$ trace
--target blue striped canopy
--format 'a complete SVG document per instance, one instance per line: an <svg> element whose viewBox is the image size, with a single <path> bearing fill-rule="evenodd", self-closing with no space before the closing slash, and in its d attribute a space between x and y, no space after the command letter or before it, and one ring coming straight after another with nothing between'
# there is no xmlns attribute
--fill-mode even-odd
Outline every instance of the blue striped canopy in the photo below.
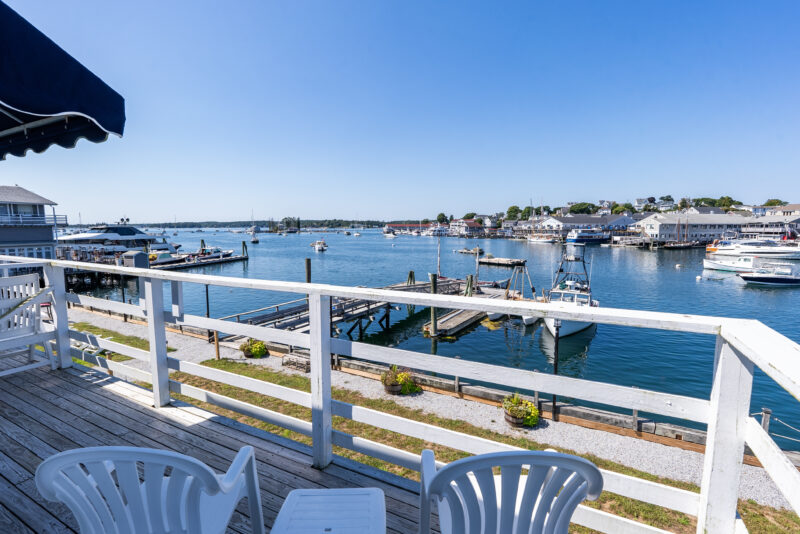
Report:
<svg viewBox="0 0 800 534"><path fill-rule="evenodd" d="M0 0L0 161L10 154L21 157L29 150L40 153L53 144L72 149L81 137L94 142L106 141L110 132L122 137L125 121L124 98L4 3Z"/></svg>

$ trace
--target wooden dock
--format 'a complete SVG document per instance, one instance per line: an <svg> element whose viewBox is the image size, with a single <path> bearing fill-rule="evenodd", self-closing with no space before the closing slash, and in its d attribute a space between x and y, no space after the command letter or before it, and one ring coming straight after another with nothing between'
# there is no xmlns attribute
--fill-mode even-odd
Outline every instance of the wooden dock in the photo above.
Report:
<svg viewBox="0 0 800 534"><path fill-rule="evenodd" d="M337 456L325 470L313 469L311 447L181 402L155 409L150 391L78 365L74 368L54 371L42 368L0 378L0 442L3 453L3 468L0 472L0 530L5 533L76 533L79 529L74 516L63 504L46 501L39 493L34 482L34 472L43 460L59 452L75 448L109 445L159 448L189 455L207 464L218 473L225 473L240 448L247 445L255 448L263 516L269 532L286 497L292 489L324 488L375 487L382 489L386 496L387 532L393 534L418 532L419 483ZM226 534L252 533L247 506L240 502L227 528ZM0 369L20 364L10 358L0 361Z"/></svg>
<svg viewBox="0 0 800 534"><path fill-rule="evenodd" d="M360 336L377 318L378 322L384 329L388 329L392 302L378 302L360 299L332 298L331 307L331 325L354 322L346 334L350 334L357 328ZM254 312L245 312L221 318L226 319L234 318L239 322L260 326L264 326L306 333L309 329L309 308L304 298L293 302L273 306L253 311L259 314L246 318L242 317L250 315ZM380 289L403 291L430 293L430 282L392 284ZM464 283L458 279L438 283L437 294L456 294L462 291ZM229 341L237 341L241 336L224 336L220 340ZM382 311L382 316L377 317Z"/></svg>
<svg viewBox="0 0 800 534"><path fill-rule="evenodd" d="M522 266L526 265L527 260L523 259L507 258L497 258L493 257L491 258L485 257L478 260L479 264L482 265L513 268L513 267Z"/></svg>

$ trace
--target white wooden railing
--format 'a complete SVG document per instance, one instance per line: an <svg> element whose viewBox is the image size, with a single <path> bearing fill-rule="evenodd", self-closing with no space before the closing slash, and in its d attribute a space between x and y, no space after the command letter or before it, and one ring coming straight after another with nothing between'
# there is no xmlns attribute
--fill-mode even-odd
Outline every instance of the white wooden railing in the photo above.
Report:
<svg viewBox="0 0 800 534"><path fill-rule="evenodd" d="M608 308L573 309L553 304L424 294L366 288L260 280L157 271L64 261L45 261L43 270L55 298L53 309L57 335L56 344L62 368L72 366L71 355L81 356L81 351L69 348L72 339L151 363L149 372L85 353L84 357L121 375L152 383L155 407L168 405L171 391L217 405L313 437L313 464L321 468L332 462L332 446L339 446L416 470L421 467L418 455L332 429L334 415L474 454L511 449L515 447L331 399L331 353L387 364L400 363L408 368L498 384L506 388L540 391L697 422L708 425L707 443L700 494L604 470L604 490L697 517L697 532L720 533L747 532L736 511L745 442L752 450L795 511L800 511L800 474L757 421L748 415L754 370L756 366L796 398L800 399L800 346L758 321ZM710 398L695 398L560 376L507 368L339 339L330 336L330 297L360 298L376 301L576 320L624 326L699 333L716 336L713 383ZM310 349L311 393L307 393L168 357L165 339L164 321ZM310 309L310 333L299 333L188 314L183 308L183 287L187 283L286 292L308 295ZM151 350L145 351L68 329L67 301L146 319ZM129 304L65 293L64 270L72 267L139 278L142 290L139 304ZM177 370L311 408L311 423L169 379L169 370ZM664 531L592 508L580 506L572 521L604 533L639 533ZM163 310L163 284L171 283L171 309ZM0 261L31 261L23 258L0 256Z"/></svg>

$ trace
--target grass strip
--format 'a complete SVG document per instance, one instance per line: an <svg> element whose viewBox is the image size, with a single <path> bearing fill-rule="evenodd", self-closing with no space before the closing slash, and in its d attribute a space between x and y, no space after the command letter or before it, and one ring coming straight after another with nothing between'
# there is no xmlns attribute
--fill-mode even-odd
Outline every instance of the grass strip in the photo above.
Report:
<svg viewBox="0 0 800 534"><path fill-rule="evenodd" d="M87 322L78 322L71 324L71 329L84 332L122 344L146 351L150 350L150 345L149 340L135 336L123 334L119 332L99 327ZM117 362L124 362L134 358L113 352L104 350L101 354L108 359ZM167 351L172 352L177 349L168 346Z"/></svg>

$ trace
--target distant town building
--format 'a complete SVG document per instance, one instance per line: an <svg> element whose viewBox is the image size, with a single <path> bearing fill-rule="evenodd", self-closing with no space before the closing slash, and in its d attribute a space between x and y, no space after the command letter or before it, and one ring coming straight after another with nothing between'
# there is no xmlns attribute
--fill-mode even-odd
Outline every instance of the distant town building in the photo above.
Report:
<svg viewBox="0 0 800 534"><path fill-rule="evenodd" d="M450 224L449 236L472 237L482 235L484 232L483 226L474 219L455 219Z"/></svg>
<svg viewBox="0 0 800 534"><path fill-rule="evenodd" d="M765 215L776 215L787 216L800 215L800 204L787 204L783 206L772 206L767 209Z"/></svg>
<svg viewBox="0 0 800 534"><path fill-rule="evenodd" d="M656 203L656 207L660 212L671 211L676 210L676 204L671 201L660 201Z"/></svg>
<svg viewBox="0 0 800 534"><path fill-rule="evenodd" d="M556 231L561 232L568 231L572 229L586 229L599 228L605 230L624 230L636 222L634 218L628 215L619 214L617 215L580 215L573 214L566 216L556 216L546 217L537 224L536 228L541 231Z"/></svg>
<svg viewBox="0 0 800 534"><path fill-rule="evenodd" d="M796 237L800 232L800 215L767 215L760 217L749 217L741 229L741 233L745 235L763 238L779 239L785 236Z"/></svg>
<svg viewBox="0 0 800 534"><path fill-rule="evenodd" d="M680 239L696 240L702 242L707 242L722 238L725 234L738 233L744 225L750 221L750 217L743 217L739 215L715 214L662 213L656 213L634 223L633 228L643 232L658 243Z"/></svg>
<svg viewBox="0 0 800 534"><path fill-rule="evenodd" d="M47 216L46 209L49 205L53 210L56 203L18 186L0 186L0 254L50 259L55 257L55 249L56 241L55 234L57 226L66 226L67 222L66 216L53 214Z"/></svg>
<svg viewBox="0 0 800 534"><path fill-rule="evenodd" d="M480 215L475 215L474 220L481 222L484 228L494 228L497 224L497 217L494 215L488 215L478 214Z"/></svg>
<svg viewBox="0 0 800 534"><path fill-rule="evenodd" d="M634 208L638 211L642 211L645 206L649 204L647 198L637 198L633 204Z"/></svg>
<svg viewBox="0 0 800 534"><path fill-rule="evenodd" d="M617 202L610 200L599 200L597 205L601 208L606 208L610 209Z"/></svg>

